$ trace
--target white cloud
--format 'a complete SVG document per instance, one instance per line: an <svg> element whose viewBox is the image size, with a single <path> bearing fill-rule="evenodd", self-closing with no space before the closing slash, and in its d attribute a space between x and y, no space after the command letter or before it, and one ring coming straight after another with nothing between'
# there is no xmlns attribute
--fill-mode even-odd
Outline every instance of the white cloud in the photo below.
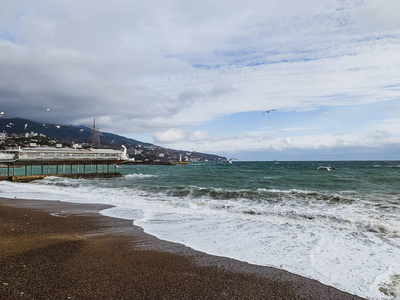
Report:
<svg viewBox="0 0 400 300"><path fill-rule="evenodd" d="M37 0L33 3L28 1L0 1L0 106L10 116L65 123L91 123L93 117L98 118L100 129L133 136L135 132L152 134L156 142L181 144L183 148L201 148L213 151L251 147L256 148L315 147L337 144L334 132L320 132L308 124L293 124L276 128L274 132L254 129L233 129L224 135L209 129L231 115L274 108L281 112L318 110L321 106L342 108L357 105L375 105L394 106L398 99L400 71L400 19L396 14L400 7L400 2L396 0L341 1L297 0L184 1L176 0L167 1L153 0L143 2L123 0L112 3L104 0L72 1ZM369 143L385 140L395 142L397 138L392 125L383 121L387 117L382 114L380 126L341 137L341 143L365 145L362 137L369 137ZM51 107L51 114L43 114L41 107ZM388 133L386 140L371 137L385 136L384 132ZM343 127L350 122L341 117ZM205 130L200 126L212 123ZM189 129L192 124L197 125L195 130ZM241 120L249 124L254 120Z"/></svg>
<svg viewBox="0 0 400 300"><path fill-rule="evenodd" d="M373 139L381 140L382 139L386 139L390 137L390 133L386 132L388 131L380 130L375 130L375 131L369 134L368 137L369 137Z"/></svg>
<svg viewBox="0 0 400 300"><path fill-rule="evenodd" d="M21 7L23 0L16 0L12 1L2 0L0 2L0 20L4 20L8 21L13 19L18 12L18 11Z"/></svg>
<svg viewBox="0 0 400 300"><path fill-rule="evenodd" d="M209 133L206 131L196 131L192 132L190 131L177 128L172 128L165 131L153 133L153 137L154 141L158 143L164 143L169 144L167 143L188 142L205 142L209 141L210 137Z"/></svg>
<svg viewBox="0 0 400 300"><path fill-rule="evenodd" d="M386 0L383 2L380 0L367 0L362 3L364 4L354 9L352 18L355 22L358 27L362 29L371 30L384 30L396 28L399 29L400 27L400 20L398 16L398 12L400 11L400 2L396 0Z"/></svg>
<svg viewBox="0 0 400 300"><path fill-rule="evenodd" d="M158 132L154 133L153 137L156 142L165 143L174 143L182 141L185 139L185 133L183 130L177 129L169 129L169 130L162 132Z"/></svg>
<svg viewBox="0 0 400 300"><path fill-rule="evenodd" d="M354 129L340 135L331 133L321 134L312 134L291 136L287 136L283 138L268 136L261 132L249 132L241 134L228 136L212 136L208 135L207 139L201 144L196 146L196 150L202 152L209 152L216 153L221 152L228 153L244 151L258 151L272 149L276 151L283 151L291 149L299 149L308 150L327 149L339 147L379 147L396 143L400 144L400 134L393 135L391 132L379 129L370 132L370 126L365 126L363 131ZM173 145L181 149L191 149L191 144L189 139L183 139Z"/></svg>
<svg viewBox="0 0 400 300"><path fill-rule="evenodd" d="M289 146L293 144L293 142L291 138L290 137L286 137L284 140L285 144Z"/></svg>
<svg viewBox="0 0 400 300"><path fill-rule="evenodd" d="M307 127L303 127L299 126L298 127L282 128L279 130L288 131L303 131L311 129L312 128Z"/></svg>
<svg viewBox="0 0 400 300"><path fill-rule="evenodd" d="M189 134L189 140L192 141L196 142L199 141L206 141L209 137L209 133L205 131L196 131L194 132Z"/></svg>

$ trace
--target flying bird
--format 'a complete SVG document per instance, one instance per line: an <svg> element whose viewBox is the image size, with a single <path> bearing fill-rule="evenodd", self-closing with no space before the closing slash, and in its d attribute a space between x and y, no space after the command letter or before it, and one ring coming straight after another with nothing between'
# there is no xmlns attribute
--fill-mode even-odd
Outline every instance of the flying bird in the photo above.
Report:
<svg viewBox="0 0 400 300"><path fill-rule="evenodd" d="M10 121L9 125L13 126L14 124L15 123L11 123Z"/></svg>
<svg viewBox="0 0 400 300"><path fill-rule="evenodd" d="M232 164L232 160L238 160L235 158L231 158L227 160L227 163Z"/></svg>
<svg viewBox="0 0 400 300"><path fill-rule="evenodd" d="M49 109L51 108L47 108L43 111L47 111L46 112L51 110Z"/></svg>
<svg viewBox="0 0 400 300"><path fill-rule="evenodd" d="M338 171L336 168L328 166L321 166L317 168L317 170L320 169L326 169L324 170L329 171L333 170Z"/></svg>
<svg viewBox="0 0 400 300"><path fill-rule="evenodd" d="M7 124L6 127L11 128L13 126L11 126Z"/></svg>
<svg viewBox="0 0 400 300"><path fill-rule="evenodd" d="M0 111L0 116L1 118L4 114L3 110L1 113Z"/></svg>
<svg viewBox="0 0 400 300"><path fill-rule="evenodd" d="M262 115L265 113L270 113L272 111L276 111L276 109L269 109L271 110L267 110L262 113Z"/></svg>
<svg viewBox="0 0 400 300"><path fill-rule="evenodd" d="M28 125L28 123L27 123L24 125L24 129L26 129Z"/></svg>

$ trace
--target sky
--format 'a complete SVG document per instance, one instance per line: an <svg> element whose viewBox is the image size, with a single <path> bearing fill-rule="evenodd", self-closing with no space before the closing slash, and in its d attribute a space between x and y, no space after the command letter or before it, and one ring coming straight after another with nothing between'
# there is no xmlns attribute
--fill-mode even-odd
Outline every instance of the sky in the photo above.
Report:
<svg viewBox="0 0 400 300"><path fill-rule="evenodd" d="M4 112L3 119L16 117L56 124L91 125L94 117L101 131L110 132L173 149L211 153L244 160L400 160L400 17L400 0L201 0L144 0L84 0L0 0L0 111Z"/></svg>

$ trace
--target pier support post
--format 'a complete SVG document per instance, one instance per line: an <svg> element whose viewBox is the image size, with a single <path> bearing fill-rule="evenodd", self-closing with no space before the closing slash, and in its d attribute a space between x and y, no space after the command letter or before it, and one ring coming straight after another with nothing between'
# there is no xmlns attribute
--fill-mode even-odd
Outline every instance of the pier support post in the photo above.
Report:
<svg viewBox="0 0 400 300"><path fill-rule="evenodd" d="M13 165L13 176L15 176L15 162Z"/></svg>

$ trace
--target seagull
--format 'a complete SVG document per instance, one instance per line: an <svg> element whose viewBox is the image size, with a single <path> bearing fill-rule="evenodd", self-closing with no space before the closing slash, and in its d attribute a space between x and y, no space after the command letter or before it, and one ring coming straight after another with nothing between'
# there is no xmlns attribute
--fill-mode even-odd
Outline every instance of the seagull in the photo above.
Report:
<svg viewBox="0 0 400 300"><path fill-rule="evenodd" d="M81 132L85 130L83 129L78 130Z"/></svg>
<svg viewBox="0 0 400 300"><path fill-rule="evenodd" d="M276 111L276 109L269 109L271 110L267 110L262 113L262 115L265 113L270 113L272 111Z"/></svg>
<svg viewBox="0 0 400 300"><path fill-rule="evenodd" d="M238 160L235 158L231 158L227 160L227 163L232 164L232 160Z"/></svg>
<svg viewBox="0 0 400 300"><path fill-rule="evenodd" d="M28 125L28 123L27 123L24 125L24 129L26 129Z"/></svg>
<svg viewBox="0 0 400 300"><path fill-rule="evenodd" d="M43 111L47 111L46 112L51 110L49 109L51 108L47 108Z"/></svg>
<svg viewBox="0 0 400 300"><path fill-rule="evenodd" d="M58 129L60 129L61 126L60 125L56 125L54 126Z"/></svg>
<svg viewBox="0 0 400 300"><path fill-rule="evenodd" d="M4 114L3 110L1 113L0 111L0 116L1 118Z"/></svg>
<svg viewBox="0 0 400 300"><path fill-rule="evenodd" d="M6 127L11 128L13 126L11 126L7 124Z"/></svg>
<svg viewBox="0 0 400 300"><path fill-rule="evenodd" d="M10 121L9 125L13 126L14 124L15 123L11 123Z"/></svg>
<svg viewBox="0 0 400 300"><path fill-rule="evenodd" d="M324 169L328 171L329 171L333 170L338 171L336 168L328 166L321 166L317 168L317 170L320 169Z"/></svg>

